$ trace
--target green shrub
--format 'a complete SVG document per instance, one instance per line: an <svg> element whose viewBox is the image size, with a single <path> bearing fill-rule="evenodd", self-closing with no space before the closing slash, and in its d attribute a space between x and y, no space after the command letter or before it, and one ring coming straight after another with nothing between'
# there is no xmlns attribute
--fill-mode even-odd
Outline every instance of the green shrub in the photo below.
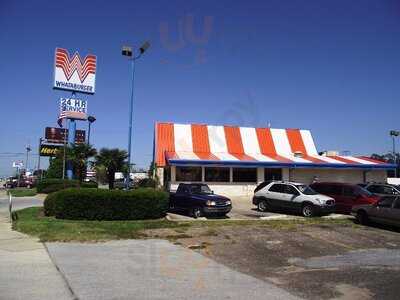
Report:
<svg viewBox="0 0 400 300"><path fill-rule="evenodd" d="M80 188L82 189L65 189L49 195L45 202L47 202L45 210L46 215L54 214L58 218L65 219L84 220L132 220L157 219L165 216L168 207L169 197L168 193L149 188L145 188L129 191L94 189Z"/></svg>
<svg viewBox="0 0 400 300"><path fill-rule="evenodd" d="M57 193L48 194L44 201L44 214L47 216L55 216L55 201L57 198Z"/></svg>
<svg viewBox="0 0 400 300"><path fill-rule="evenodd" d="M78 187L79 183L77 180L59 179L46 179L39 181L37 184L37 192L39 193L43 193L47 194L61 190L66 188L77 187ZM82 182L81 185L82 188L97 188L98 186L99 185L95 182L92 181L88 182Z"/></svg>

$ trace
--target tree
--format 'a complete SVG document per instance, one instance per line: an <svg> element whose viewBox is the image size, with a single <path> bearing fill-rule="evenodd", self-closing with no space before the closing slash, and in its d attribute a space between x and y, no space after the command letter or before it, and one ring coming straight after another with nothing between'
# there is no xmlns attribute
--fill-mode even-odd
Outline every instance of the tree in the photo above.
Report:
<svg viewBox="0 0 400 300"><path fill-rule="evenodd" d="M128 156L126 151L115 148L114 149L102 148L99 153L96 157L96 167L104 167L106 171L109 187L109 189L114 189L115 173L116 172L124 171L126 168L126 160Z"/></svg>
<svg viewBox="0 0 400 300"><path fill-rule="evenodd" d="M62 178L63 166L63 157L61 156L56 156L58 157L50 158L50 163L46 173L46 178Z"/></svg>
<svg viewBox="0 0 400 300"><path fill-rule="evenodd" d="M396 173L397 175L400 174L400 164L399 166L400 158L400 154L398 153L395 154L395 155L391 152L381 155L375 153L370 156L373 159L381 161L392 164L396 164ZM388 176L390 177L394 177L395 176L395 172L393 170L389 170L388 172Z"/></svg>
<svg viewBox="0 0 400 300"><path fill-rule="evenodd" d="M86 163L88 159L96 155L97 154L97 150L90 145L83 143L75 145L66 148L66 155L67 161L71 162L73 166L74 173L79 182L82 182L86 176L87 163Z"/></svg>
<svg viewBox="0 0 400 300"><path fill-rule="evenodd" d="M156 188L160 186L160 180L157 173L157 167L154 161L152 162L151 162L149 167L148 174L149 178L153 179L154 181L154 187Z"/></svg>

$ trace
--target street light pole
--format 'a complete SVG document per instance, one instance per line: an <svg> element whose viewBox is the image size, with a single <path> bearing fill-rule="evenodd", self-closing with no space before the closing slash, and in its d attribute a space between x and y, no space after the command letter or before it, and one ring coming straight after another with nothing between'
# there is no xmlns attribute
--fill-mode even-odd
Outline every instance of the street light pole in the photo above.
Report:
<svg viewBox="0 0 400 300"><path fill-rule="evenodd" d="M400 131L392 130L390 131L390 135L392 138L392 143L393 159L396 166L395 171L395 176L397 179L397 168L398 168L396 152L395 147L395 137L399 136L400 135Z"/></svg>
<svg viewBox="0 0 400 300"><path fill-rule="evenodd" d="M88 135L87 144L90 145L90 138L91 128L91 124L96 121L96 118L93 116L89 116L87 120L88 120L89 124L88 125Z"/></svg>
<svg viewBox="0 0 400 300"><path fill-rule="evenodd" d="M26 163L25 169L26 171L25 172L29 171L28 170L28 165L29 153L31 150L30 145L27 145L26 148L26 161L25 165Z"/></svg>
<svg viewBox="0 0 400 300"><path fill-rule="evenodd" d="M125 180L125 187L128 191L129 187L131 166L132 152L131 154L132 133L133 111L133 106L134 84L135 62L150 46L150 42L146 42L140 47L138 56L133 56L133 52L131 47L125 46L122 47L122 55L128 56L131 62L131 94L129 108L129 120L128 153L128 165L127 172Z"/></svg>

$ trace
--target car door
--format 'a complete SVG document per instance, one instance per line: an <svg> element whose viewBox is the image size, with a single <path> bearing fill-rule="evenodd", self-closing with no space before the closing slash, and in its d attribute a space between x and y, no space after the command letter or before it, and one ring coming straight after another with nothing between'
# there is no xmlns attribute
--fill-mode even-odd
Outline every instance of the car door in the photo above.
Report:
<svg viewBox="0 0 400 300"><path fill-rule="evenodd" d="M181 185L183 186L179 186L174 198L175 198L175 202L174 204L176 208L183 209L187 208L187 203L186 198L187 198L189 193L189 189L187 185Z"/></svg>
<svg viewBox="0 0 400 300"><path fill-rule="evenodd" d="M284 207L284 203L282 202L286 201L284 192L285 188L285 184L275 183L270 187L266 196L268 200L269 204L275 208L280 208Z"/></svg>
<svg viewBox="0 0 400 300"><path fill-rule="evenodd" d="M343 188L341 185L333 184L332 185L328 185L327 184L325 193L321 193L335 199L335 203L336 211L339 212L344 212L345 210L345 203L346 199L343 196Z"/></svg>
<svg viewBox="0 0 400 300"><path fill-rule="evenodd" d="M368 212L368 217L373 221L378 223L389 224L391 223L391 213L392 207L395 197L391 196L385 196L375 205L370 208Z"/></svg>
<svg viewBox="0 0 400 300"><path fill-rule="evenodd" d="M395 201L394 199L393 207L391 211L391 217L390 215L391 220L391 224L396 226L399 227L400 227L400 197L396 197Z"/></svg>
<svg viewBox="0 0 400 300"><path fill-rule="evenodd" d="M292 210L297 210L301 209L301 195L300 193L294 186L290 185L286 184L288 185L285 185L285 192L284 190L285 196L285 200L284 202L285 208Z"/></svg>
<svg viewBox="0 0 400 300"><path fill-rule="evenodd" d="M343 186L342 195L342 211L346 213L349 213L354 205L355 205L357 200L357 196L355 188L352 186Z"/></svg>

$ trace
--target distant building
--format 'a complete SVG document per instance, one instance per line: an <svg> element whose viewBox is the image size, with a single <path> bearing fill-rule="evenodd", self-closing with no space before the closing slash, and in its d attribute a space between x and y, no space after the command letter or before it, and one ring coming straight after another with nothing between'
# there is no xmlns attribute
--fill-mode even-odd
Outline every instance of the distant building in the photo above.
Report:
<svg viewBox="0 0 400 300"><path fill-rule="evenodd" d="M327 181L357 183L372 181L386 181L387 169L393 169L394 165L374 160L364 156L340 156L336 153L330 152L318 155L310 130L258 128L188 124L157 123L155 129L154 152L154 161L157 167L156 171L162 185L174 190L180 182L205 182L217 193L232 196L245 196L252 195L254 189L258 183L271 180L289 180L308 184L316 180L321 181Z"/></svg>

